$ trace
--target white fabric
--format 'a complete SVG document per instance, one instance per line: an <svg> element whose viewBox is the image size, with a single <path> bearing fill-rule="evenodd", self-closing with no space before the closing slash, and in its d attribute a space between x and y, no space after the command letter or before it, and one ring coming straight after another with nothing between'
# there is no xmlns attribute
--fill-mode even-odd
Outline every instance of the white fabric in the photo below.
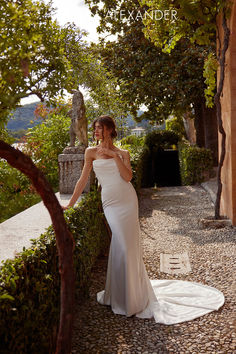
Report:
<svg viewBox="0 0 236 354"><path fill-rule="evenodd" d="M168 325L188 321L218 309L224 304L224 295L216 289L199 283L177 280L149 280L142 257L142 248L140 242L140 229L138 215L138 200L135 190L130 182L126 182L120 175L115 159L110 158L108 159L98 159L93 161L93 168L100 184L102 188L101 195L104 213L111 229L112 233L112 237L109 254L105 290L101 291L97 294L97 301L101 304L106 305L110 305L114 313L129 316L135 315L141 318L154 318L156 322Z"/></svg>

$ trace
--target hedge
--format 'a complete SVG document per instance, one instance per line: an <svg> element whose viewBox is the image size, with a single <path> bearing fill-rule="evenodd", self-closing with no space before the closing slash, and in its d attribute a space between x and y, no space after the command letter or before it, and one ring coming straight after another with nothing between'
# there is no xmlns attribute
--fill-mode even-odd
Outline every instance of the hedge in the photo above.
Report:
<svg viewBox="0 0 236 354"><path fill-rule="evenodd" d="M182 185L193 185L199 183L199 184L210 177L212 173L213 169L213 158L211 149L202 148L195 146L191 146L188 141L183 141L178 143L179 158L180 166L181 181Z"/></svg>
<svg viewBox="0 0 236 354"><path fill-rule="evenodd" d="M18 254L16 258L4 261L0 269L0 354L24 354L29 353L46 354L54 352L59 321L60 301L60 279L58 267L58 260L54 230L51 225L38 239L33 239L31 247ZM77 207L68 209L64 214L67 223L75 239L74 261L75 267L77 296L84 297L88 295L91 271L96 259L100 253L108 248L110 239L104 220L101 201L100 192L93 190L85 195ZM137 192L141 186L143 167L143 158L146 150L139 146L130 150L133 175L132 183Z"/></svg>
<svg viewBox="0 0 236 354"><path fill-rule="evenodd" d="M29 353L46 354L54 352L59 319L60 301L60 279L58 267L58 259L54 231L51 225L38 239L32 240L32 247L25 249L12 260L5 260L0 269L0 333L1 353L11 353L24 354ZM66 220L75 240L74 260L76 275L76 285L79 297L88 294L91 270L97 256L110 244L102 210L100 195L95 189L84 197L77 207L69 209L65 213Z"/></svg>
<svg viewBox="0 0 236 354"><path fill-rule="evenodd" d="M149 151L145 145L144 147L144 139L132 135L126 137L121 140L121 148L123 149L127 149L130 153L130 159L133 175L132 181L131 182L134 187L136 191L138 195L140 189L143 185L142 181L144 177L147 170L146 165L146 156L149 156Z"/></svg>

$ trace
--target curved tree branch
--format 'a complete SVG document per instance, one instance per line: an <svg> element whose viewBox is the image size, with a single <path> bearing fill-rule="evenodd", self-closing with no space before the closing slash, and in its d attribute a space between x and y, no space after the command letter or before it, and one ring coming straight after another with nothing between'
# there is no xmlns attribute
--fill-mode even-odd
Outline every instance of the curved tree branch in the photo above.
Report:
<svg viewBox="0 0 236 354"><path fill-rule="evenodd" d="M38 169L30 158L19 150L14 148L10 145L0 140L0 157L5 159L9 164L23 173L31 180L34 186L41 197L50 214L55 232L56 236L56 241L59 258L59 269L61 278L60 305L60 322L57 340L57 345L56 354L66 354L71 352L71 346L72 330L74 306L75 282L75 276L73 264L73 257L74 241L72 235L68 229L64 218L63 211L54 193L52 188L41 171Z"/></svg>
<svg viewBox="0 0 236 354"><path fill-rule="evenodd" d="M221 175L221 171L223 164L225 156L226 135L225 131L223 127L221 105L220 99L223 89L225 74L225 56L229 45L230 31L227 25L226 13L226 9L224 7L222 15L222 25L224 33L223 41L223 45L222 49L220 53L220 57L218 58L220 66L220 77L216 95L215 94L214 100L216 105L217 113L218 129L222 136L221 149L220 159L217 171L217 180L218 186L215 205L215 219L219 219L220 215L220 201L222 189Z"/></svg>

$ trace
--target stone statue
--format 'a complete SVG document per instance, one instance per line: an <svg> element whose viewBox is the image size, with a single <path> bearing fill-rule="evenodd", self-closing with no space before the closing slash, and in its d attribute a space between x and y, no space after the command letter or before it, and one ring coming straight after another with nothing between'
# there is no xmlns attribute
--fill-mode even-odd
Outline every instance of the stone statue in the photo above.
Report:
<svg viewBox="0 0 236 354"><path fill-rule="evenodd" d="M82 145L87 148L88 144L87 125L87 121L85 113L85 106L82 93L78 90L72 90L73 94L72 103L72 108L68 113L71 119L70 134L70 143L69 147L75 147L76 136L79 140L79 145Z"/></svg>
<svg viewBox="0 0 236 354"><path fill-rule="evenodd" d="M70 145L65 148L58 158L59 166L59 190L61 194L72 194L75 186L82 172L83 167L84 163L84 153L87 146L88 146L87 121L85 114L85 107L82 93L78 90L72 90L73 95L72 102L72 109L68 113L71 119L70 134ZM88 192L90 189L90 185L94 183L94 178L95 178L93 170L90 175L86 186L83 192ZM78 137L79 145L75 146L76 137Z"/></svg>

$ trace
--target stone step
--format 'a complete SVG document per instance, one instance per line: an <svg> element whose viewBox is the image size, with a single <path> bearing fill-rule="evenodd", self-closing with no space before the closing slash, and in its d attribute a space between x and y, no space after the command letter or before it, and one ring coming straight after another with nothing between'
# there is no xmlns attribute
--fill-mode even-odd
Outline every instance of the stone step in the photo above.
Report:
<svg viewBox="0 0 236 354"><path fill-rule="evenodd" d="M188 254L189 253L185 252L181 254L173 254L161 253L160 256L160 271L165 273L172 274L185 274L191 272L191 266L189 260Z"/></svg>

